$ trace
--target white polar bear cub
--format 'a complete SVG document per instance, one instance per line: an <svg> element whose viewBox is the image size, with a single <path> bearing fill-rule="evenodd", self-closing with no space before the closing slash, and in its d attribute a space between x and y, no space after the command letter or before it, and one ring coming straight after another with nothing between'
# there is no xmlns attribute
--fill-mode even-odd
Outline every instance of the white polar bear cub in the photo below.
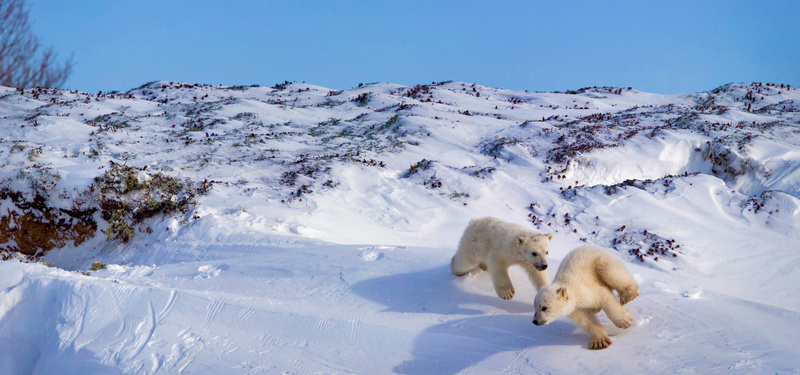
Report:
<svg viewBox="0 0 800 375"><path fill-rule="evenodd" d="M533 323L538 326L545 325L558 318L566 315L577 325L589 334L590 338L588 348L596 350L607 348L612 342L595 315L602 309L617 327L629 328L633 320L631 313L622 306L639 295L639 288L632 276L628 273L619 259L609 252L595 247L583 246L573 250L563 260L552 283L538 291L534 301L535 312ZM619 296L619 302L612 291L617 290Z"/></svg>
<svg viewBox="0 0 800 375"><path fill-rule="evenodd" d="M515 292L508 273L508 267L515 264L520 264L528 274L530 280L537 290L549 283L546 268L552 234L542 234L531 231L517 224L509 223L490 217L471 220L460 241L458 249L451 261L451 270L455 276L464 276L477 266L484 270L488 270L493 282L497 295L502 299L511 299Z"/></svg>

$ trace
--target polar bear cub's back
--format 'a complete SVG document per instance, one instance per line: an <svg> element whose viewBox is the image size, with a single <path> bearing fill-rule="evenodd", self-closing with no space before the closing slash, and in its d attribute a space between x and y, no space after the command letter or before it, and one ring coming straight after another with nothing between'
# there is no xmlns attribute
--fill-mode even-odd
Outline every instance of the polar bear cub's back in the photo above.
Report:
<svg viewBox="0 0 800 375"><path fill-rule="evenodd" d="M520 225L503 221L493 217L486 217L471 220L462 238L460 246L476 245L474 250L476 255L485 258L490 251L497 251L501 249L510 251L512 242L519 237L531 237L537 234L527 229ZM541 263L546 264L546 261Z"/></svg>
<svg viewBox="0 0 800 375"><path fill-rule="evenodd" d="M608 262L609 252L596 247L587 246L583 246L573 250L563 259L555 276L554 282L568 283L582 285L590 285L595 283L602 282L599 273L608 268Z"/></svg>

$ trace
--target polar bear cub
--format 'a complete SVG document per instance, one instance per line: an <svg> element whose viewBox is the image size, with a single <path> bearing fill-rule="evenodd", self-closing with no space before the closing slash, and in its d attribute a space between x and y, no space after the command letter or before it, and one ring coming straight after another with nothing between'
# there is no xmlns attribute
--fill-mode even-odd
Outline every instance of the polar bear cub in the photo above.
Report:
<svg viewBox="0 0 800 375"><path fill-rule="evenodd" d="M566 316L590 335L589 349L597 350L607 348L612 342L595 315L602 309L617 327L628 328L632 324L633 316L622 306L639 296L639 288L632 276L628 273L619 259L609 252L595 247L583 246L573 250L563 260L552 283L542 289L536 294L534 302L535 312L533 323L538 326L545 325L562 316ZM615 289L619 295L619 302L614 294Z"/></svg>
<svg viewBox="0 0 800 375"><path fill-rule="evenodd" d="M521 265L528 275L531 282L537 290L549 283L546 268L552 234L542 234L528 230L520 225L509 223L490 217L470 221L460 241L458 249L451 261L451 272L457 276L464 276L477 266L484 270L489 272L497 294L501 299L510 299L516 294L508 273L508 267L516 264Z"/></svg>

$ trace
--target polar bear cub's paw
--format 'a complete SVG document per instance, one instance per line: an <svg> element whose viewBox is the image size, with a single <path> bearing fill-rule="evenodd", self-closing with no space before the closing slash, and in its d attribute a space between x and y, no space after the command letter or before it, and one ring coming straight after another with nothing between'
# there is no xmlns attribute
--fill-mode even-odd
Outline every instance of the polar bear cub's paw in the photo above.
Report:
<svg viewBox="0 0 800 375"><path fill-rule="evenodd" d="M630 288L624 292L620 293L619 300L620 300L620 304L624 305L636 298L638 295L639 297L639 291L638 287L634 287L636 288Z"/></svg>
<svg viewBox="0 0 800 375"><path fill-rule="evenodd" d="M496 292L498 296L502 299L507 300L512 299L515 293L515 290L513 286L513 285L508 284L510 285L504 286L497 286L496 288Z"/></svg>
<svg viewBox="0 0 800 375"><path fill-rule="evenodd" d="M617 327L625 329L629 328L632 324L633 320L633 316L632 315L629 311L625 310L624 315L621 320L616 321L612 321Z"/></svg>
<svg viewBox="0 0 800 375"><path fill-rule="evenodd" d="M588 348L592 350L600 350L604 349L608 347L612 344L612 342L608 336L603 336L603 337L592 339L589 342Z"/></svg>

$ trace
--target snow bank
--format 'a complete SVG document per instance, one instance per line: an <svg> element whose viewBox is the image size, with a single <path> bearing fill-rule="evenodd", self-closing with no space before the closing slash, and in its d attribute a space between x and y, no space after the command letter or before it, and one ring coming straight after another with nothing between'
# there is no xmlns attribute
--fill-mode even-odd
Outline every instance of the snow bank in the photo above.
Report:
<svg viewBox="0 0 800 375"><path fill-rule="evenodd" d="M598 150L572 159L564 173L567 181L576 181L582 185L614 185L630 179L642 180L651 179L658 179L672 175L680 175L688 173L711 173L711 163L704 159L701 153L696 150L704 146L705 138L692 134L680 134L669 132L665 136L654 139L645 137L637 137L626 145L616 148Z"/></svg>

